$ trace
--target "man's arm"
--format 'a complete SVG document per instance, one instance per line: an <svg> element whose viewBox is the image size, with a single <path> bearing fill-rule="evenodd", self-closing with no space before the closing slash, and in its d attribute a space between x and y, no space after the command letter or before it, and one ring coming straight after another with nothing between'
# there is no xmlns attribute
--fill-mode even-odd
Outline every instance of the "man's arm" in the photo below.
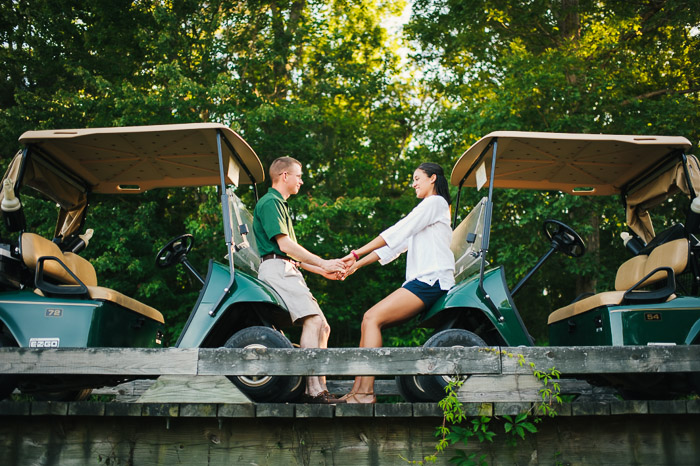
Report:
<svg viewBox="0 0 700 466"><path fill-rule="evenodd" d="M287 235L282 234L274 236L281 251L287 255L305 264L318 267L324 271L329 273L344 272L346 268L345 264L341 259L325 260L310 252L300 245L292 240ZM307 270L317 273L312 268Z"/></svg>
<svg viewBox="0 0 700 466"><path fill-rule="evenodd" d="M306 263L300 263L299 267L305 270L322 276L327 279L332 280L339 280L344 279L346 272L327 272L323 269L317 266Z"/></svg>

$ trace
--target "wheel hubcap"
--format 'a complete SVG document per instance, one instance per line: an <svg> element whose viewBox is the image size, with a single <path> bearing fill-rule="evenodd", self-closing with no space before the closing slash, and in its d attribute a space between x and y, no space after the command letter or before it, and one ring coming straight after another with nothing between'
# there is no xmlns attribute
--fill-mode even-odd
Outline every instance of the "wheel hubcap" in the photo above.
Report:
<svg viewBox="0 0 700 466"><path fill-rule="evenodd" d="M273 376L238 376L238 378L241 382L247 386L252 387L259 387L269 383ZM258 343L245 346L244 349L258 349L260 348L264 349L268 347Z"/></svg>

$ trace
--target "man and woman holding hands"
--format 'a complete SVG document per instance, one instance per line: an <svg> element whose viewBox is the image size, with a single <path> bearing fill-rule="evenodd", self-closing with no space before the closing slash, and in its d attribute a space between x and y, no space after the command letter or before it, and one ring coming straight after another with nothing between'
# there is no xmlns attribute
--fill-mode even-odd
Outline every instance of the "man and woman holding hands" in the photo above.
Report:
<svg viewBox="0 0 700 466"><path fill-rule="evenodd" d="M432 305L454 285L454 259L450 249L451 233L449 206L450 198L447 181L440 166L433 163L422 163L414 172L412 186L421 202L406 216L365 245L352 251L341 259L325 260L307 250L297 242L287 202L290 196L298 193L302 183L302 167L300 162L290 157L281 157L272 162L269 172L273 187L257 203L254 213L253 230L262 261L258 272L259 278L274 288L282 297L287 305L294 323L302 325L301 348L326 348L331 329L321 309L305 283L299 268L324 276L329 279L343 279L362 267L378 261L383 265L392 261L402 253L407 251L406 280L402 286L373 306L364 314L361 330L360 347L382 347L381 329L406 321ZM324 377L309 376L303 401L319 403L375 403L374 377L357 376L350 392L338 399L328 392Z"/></svg>

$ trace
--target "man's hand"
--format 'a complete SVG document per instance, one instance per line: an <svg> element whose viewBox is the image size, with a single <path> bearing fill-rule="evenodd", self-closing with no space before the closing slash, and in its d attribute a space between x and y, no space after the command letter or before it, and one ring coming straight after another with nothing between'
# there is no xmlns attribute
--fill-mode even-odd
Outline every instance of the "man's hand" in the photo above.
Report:
<svg viewBox="0 0 700 466"><path fill-rule="evenodd" d="M329 272L323 271L321 268L320 273L320 275L327 279L332 280L344 280L346 273L344 272Z"/></svg>

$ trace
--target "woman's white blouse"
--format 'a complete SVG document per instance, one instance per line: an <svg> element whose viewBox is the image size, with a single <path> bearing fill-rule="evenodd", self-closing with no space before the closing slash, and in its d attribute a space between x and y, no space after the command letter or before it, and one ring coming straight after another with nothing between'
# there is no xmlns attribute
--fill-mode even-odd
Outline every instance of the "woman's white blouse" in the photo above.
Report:
<svg viewBox="0 0 700 466"><path fill-rule="evenodd" d="M439 279L441 289L448 290L455 284L454 277L455 262L453 254L450 249L452 230L450 224L449 205L441 195L431 195L420 202L409 214L394 225L380 234L387 245L374 251L379 255L380 264L384 265L394 260L402 253L407 251L406 283L416 279L431 286Z"/></svg>

